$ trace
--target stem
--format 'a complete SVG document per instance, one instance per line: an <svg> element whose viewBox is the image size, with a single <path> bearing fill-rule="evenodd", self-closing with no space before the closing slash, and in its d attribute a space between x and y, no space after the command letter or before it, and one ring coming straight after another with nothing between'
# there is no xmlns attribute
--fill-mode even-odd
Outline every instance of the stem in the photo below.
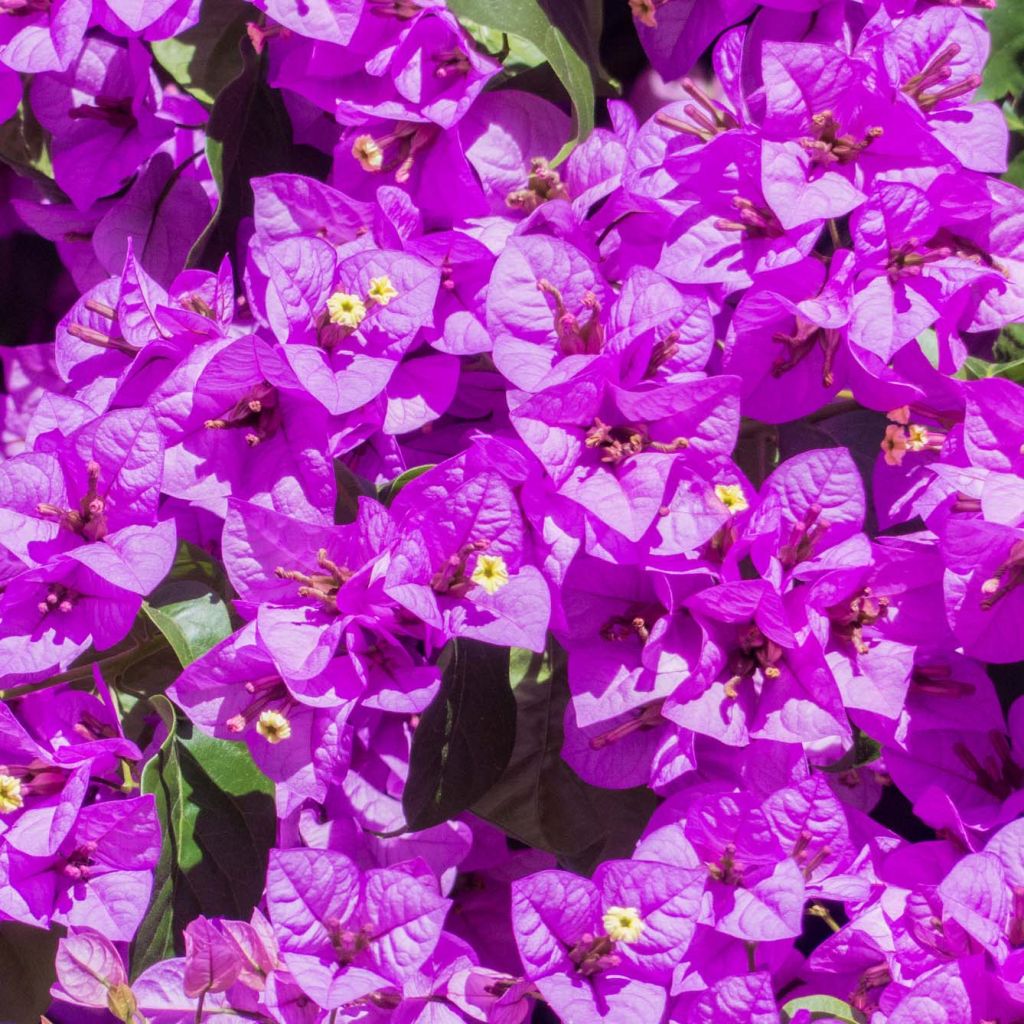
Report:
<svg viewBox="0 0 1024 1024"><path fill-rule="evenodd" d="M131 762L126 758L120 758L123 782L120 787L121 791L126 793L130 793L134 790L139 788L139 783L136 782L132 774Z"/></svg>
<svg viewBox="0 0 1024 1024"><path fill-rule="evenodd" d="M841 931L841 926L835 921L827 907L817 901L808 906L806 912L807 914L821 918L831 930L834 933Z"/></svg>
<svg viewBox="0 0 1024 1024"><path fill-rule="evenodd" d="M163 650L166 644L162 637L158 636L119 653L106 658L99 658L67 670L40 682L30 683L0 691L0 700L7 700L63 684L79 682L87 679L91 680L94 665L105 671L122 669L142 661Z"/></svg>
<svg viewBox="0 0 1024 1024"><path fill-rule="evenodd" d="M202 1020L204 1001L205 1003L206 990L204 989L199 996L194 1020L195 1024L201 1024Z"/></svg>
<svg viewBox="0 0 1024 1024"><path fill-rule="evenodd" d="M864 409L854 398L840 398L803 418L801 422L818 422L841 414Z"/></svg>
<svg viewBox="0 0 1024 1024"><path fill-rule="evenodd" d="M748 970L751 974L757 971L756 962L756 956L757 942L746 941L745 944L747 954L748 966Z"/></svg>
<svg viewBox="0 0 1024 1024"><path fill-rule="evenodd" d="M864 408L855 399L841 397L818 410L802 418L799 422L808 423L819 422L849 412L860 410ZM756 437L761 434L768 434L777 430L778 425L764 423L758 420L748 419L741 426L739 434L740 439L744 439Z"/></svg>

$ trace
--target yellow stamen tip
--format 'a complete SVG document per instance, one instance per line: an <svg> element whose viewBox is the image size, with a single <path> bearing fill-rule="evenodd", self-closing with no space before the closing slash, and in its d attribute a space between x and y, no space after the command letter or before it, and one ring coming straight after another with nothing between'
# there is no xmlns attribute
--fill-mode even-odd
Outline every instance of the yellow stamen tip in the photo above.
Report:
<svg viewBox="0 0 1024 1024"><path fill-rule="evenodd" d="M384 276L372 278L370 284L368 295L370 300L380 305L385 306L394 298L396 298L399 294L398 290L394 287L389 277L385 274Z"/></svg>
<svg viewBox="0 0 1024 1024"><path fill-rule="evenodd" d="M928 432L927 428L916 424L911 424L908 429L909 439L909 448L913 451L920 451L924 449L928 442Z"/></svg>
<svg viewBox="0 0 1024 1024"><path fill-rule="evenodd" d="M365 134L357 137L353 143L352 154L364 170L371 173L381 171L383 164L383 151L371 135Z"/></svg>
<svg viewBox="0 0 1024 1024"><path fill-rule="evenodd" d="M327 301L327 307L331 323L346 327L355 328L359 326L367 314L367 309L362 299L355 295L338 291L332 294Z"/></svg>
<svg viewBox="0 0 1024 1024"><path fill-rule="evenodd" d="M288 719L280 712L273 710L264 710L259 716L256 727L259 734L272 744L276 744L290 737L292 731Z"/></svg>
<svg viewBox="0 0 1024 1024"><path fill-rule="evenodd" d="M475 568L471 576L472 582L480 586L489 594L493 594L510 581L509 573L504 559L499 555L480 555L477 559Z"/></svg>
<svg viewBox="0 0 1024 1024"><path fill-rule="evenodd" d="M21 793L21 784L18 778L5 774L0 774L0 814L10 813L21 808L24 802Z"/></svg>
<svg viewBox="0 0 1024 1024"><path fill-rule="evenodd" d="M616 942L627 944L636 942L642 933L644 925L637 909L630 907L626 908L615 906L608 909L603 915L602 922L609 938Z"/></svg>
<svg viewBox="0 0 1024 1024"><path fill-rule="evenodd" d="M749 504L740 485L736 484L717 484L714 489L715 494L729 512L734 513L743 512L749 508Z"/></svg>

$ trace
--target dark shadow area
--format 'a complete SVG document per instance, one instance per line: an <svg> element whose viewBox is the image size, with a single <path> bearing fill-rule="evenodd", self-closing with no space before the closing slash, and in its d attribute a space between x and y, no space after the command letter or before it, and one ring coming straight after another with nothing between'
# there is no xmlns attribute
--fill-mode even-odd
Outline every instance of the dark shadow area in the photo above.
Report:
<svg viewBox="0 0 1024 1024"><path fill-rule="evenodd" d="M63 313L63 308L56 308L61 280L65 272L55 245L43 237L25 232L16 232L0 238L0 345L9 346L52 341L56 324Z"/></svg>

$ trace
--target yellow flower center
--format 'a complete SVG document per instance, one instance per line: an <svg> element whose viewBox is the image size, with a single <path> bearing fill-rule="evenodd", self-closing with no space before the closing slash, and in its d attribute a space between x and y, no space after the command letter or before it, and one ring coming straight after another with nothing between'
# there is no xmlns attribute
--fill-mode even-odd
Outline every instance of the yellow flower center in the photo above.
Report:
<svg viewBox="0 0 1024 1024"><path fill-rule="evenodd" d="M917 424L912 424L908 426L909 441L908 445L911 451L920 451L924 450L928 443L928 428Z"/></svg>
<svg viewBox="0 0 1024 1024"><path fill-rule="evenodd" d="M366 317L367 309L362 299L355 295L338 291L332 294L327 301L327 307L331 323L351 328L357 328Z"/></svg>
<svg viewBox="0 0 1024 1024"><path fill-rule="evenodd" d="M509 573L504 559L500 556L480 555L477 559L475 567L471 577L472 582L478 584L489 594L493 594L509 582Z"/></svg>
<svg viewBox="0 0 1024 1024"><path fill-rule="evenodd" d="M20 809L23 805L23 799L21 793L21 782L16 778L6 774L0 774L0 814L5 814Z"/></svg>
<svg viewBox="0 0 1024 1024"><path fill-rule="evenodd" d="M628 944L638 940L643 930L644 925L637 909L630 907L626 908L613 906L604 913L602 922L609 938L616 942Z"/></svg>
<svg viewBox="0 0 1024 1024"><path fill-rule="evenodd" d="M715 494L730 513L744 512L749 506L741 487L736 484L717 484L714 489Z"/></svg>
<svg viewBox="0 0 1024 1024"><path fill-rule="evenodd" d="M385 307L394 298L398 296L399 292L394 287L389 277L385 275L384 276L372 278L370 284L368 294L369 300Z"/></svg>
<svg viewBox="0 0 1024 1024"><path fill-rule="evenodd" d="M357 137L353 143L352 152L353 157L358 161L363 170L370 172L379 172L383 165L383 151L371 135L365 134Z"/></svg>
<svg viewBox="0 0 1024 1024"><path fill-rule="evenodd" d="M283 714L274 710L264 710L259 716L257 723L257 732L273 745L289 738L292 730L289 721Z"/></svg>

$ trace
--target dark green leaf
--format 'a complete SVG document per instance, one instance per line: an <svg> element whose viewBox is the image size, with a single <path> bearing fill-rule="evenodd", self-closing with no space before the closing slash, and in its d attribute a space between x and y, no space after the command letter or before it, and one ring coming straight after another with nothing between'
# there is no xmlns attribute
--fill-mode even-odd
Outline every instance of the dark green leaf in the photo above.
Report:
<svg viewBox="0 0 1024 1024"><path fill-rule="evenodd" d="M753 421L745 421L745 426L738 441L733 457L737 464L754 486L759 488L778 462L778 441L777 432L774 426Z"/></svg>
<svg viewBox="0 0 1024 1024"><path fill-rule="evenodd" d="M12 921L2 921L0 926L0 1020L5 1024L39 1024L40 1017L47 1009L52 1001L48 991L56 978L54 963L58 940L57 934Z"/></svg>
<svg viewBox="0 0 1024 1024"><path fill-rule="evenodd" d="M521 37L542 53L566 89L573 107L575 124L575 137L566 144L552 163L558 164L566 158L576 143L586 138L593 129L595 121L595 91L590 66L599 66L596 57L596 38L591 38L593 9L582 6L580 0L502 0L501 4L490 0L449 0L448 6L458 16L470 19L479 26Z"/></svg>
<svg viewBox="0 0 1024 1024"><path fill-rule="evenodd" d="M215 590L203 583L192 579L171 579L160 585L143 604L144 612L167 639L183 667L189 664L229 635L232 630L227 604Z"/></svg>
<svg viewBox="0 0 1024 1024"><path fill-rule="evenodd" d="M1012 362L1024 357L1024 324L1008 324L1003 329L994 347L994 351L997 361Z"/></svg>
<svg viewBox="0 0 1024 1024"><path fill-rule="evenodd" d="M0 124L0 161L13 169L21 176L30 178L38 184L50 198L67 200L53 180L53 173L49 147L49 136L36 119L26 98L12 117Z"/></svg>
<svg viewBox="0 0 1024 1024"><path fill-rule="evenodd" d="M426 829L458 815L481 797L500 776L509 761L515 741L516 703L509 686L509 650L467 638L451 641L439 692L421 716L413 736L408 779L403 794L403 807L410 830Z"/></svg>
<svg viewBox="0 0 1024 1024"><path fill-rule="evenodd" d="M461 18L461 24L487 54L500 60L505 70L512 73L538 66L546 61L544 54L532 43L518 35L513 35L479 24L468 18Z"/></svg>
<svg viewBox="0 0 1024 1024"><path fill-rule="evenodd" d="M347 524L355 521L358 514L358 498L363 497L378 499L377 488L369 481L357 475L342 462L336 459L334 464L337 492L335 508L335 522L339 524Z"/></svg>
<svg viewBox="0 0 1024 1024"><path fill-rule="evenodd" d="M979 98L998 99L1008 94L1017 96L1024 92L1024 5L1018 2L1002 2L993 10L984 13L991 35L991 52L985 71L983 86L978 94Z"/></svg>
<svg viewBox="0 0 1024 1024"><path fill-rule="evenodd" d="M179 35L153 42L150 47L158 63L169 73L176 83L204 103L213 104L220 91L242 71L242 60L239 50L239 42L246 33L246 23L257 16L257 12L242 0L203 0L198 23Z"/></svg>
<svg viewBox="0 0 1024 1024"><path fill-rule="evenodd" d="M380 488L379 495L381 501L386 505L390 506L402 489L410 482L433 468L435 464L428 464L411 468Z"/></svg>
<svg viewBox="0 0 1024 1024"><path fill-rule="evenodd" d="M659 800L646 788L616 791L600 789L583 782L561 758L564 713L569 699L565 652L552 641L543 656L513 650L510 669L518 712L515 746L507 768L495 785L471 809L514 838L530 846L554 853L563 867L588 875L600 860L628 856Z"/></svg>
<svg viewBox="0 0 1024 1024"><path fill-rule="evenodd" d="M245 745L213 739L193 730L189 721L177 715L169 700L159 695L151 699L169 729L165 743L143 769L141 792L154 794L163 836L161 856L156 870L152 900L133 944L131 959L133 978L151 964L182 953L181 930L198 914L247 919L262 894L268 852L277 835L272 783L256 768Z"/></svg>
<svg viewBox="0 0 1024 1024"><path fill-rule="evenodd" d="M973 357L968 357L956 375L960 379L970 381L998 377L1024 383L1024 358L1018 358L1008 362L993 362Z"/></svg>
<svg viewBox="0 0 1024 1024"><path fill-rule="evenodd" d="M281 172L295 172L323 178L330 158L312 147L293 143L291 123L279 92L269 87L265 80L263 58L256 54L247 36L239 42L241 70L218 94L207 127L206 155L219 195L219 201L209 224L189 254L188 265L215 268L226 253L233 253L239 222L253 211L253 197L250 183L253 178Z"/></svg>
<svg viewBox="0 0 1024 1024"><path fill-rule="evenodd" d="M838 760L831 764L819 767L819 770L834 774L841 774L861 768L876 761L881 757L882 745L860 730L856 729L854 733L854 742L850 749Z"/></svg>
<svg viewBox="0 0 1024 1024"><path fill-rule="evenodd" d="M824 448L847 447L860 472L867 497L867 531L872 532L876 529L872 485L874 468L887 425L887 420L884 414L864 409L841 411L813 422L803 420L782 424L778 429L780 462L802 452Z"/></svg>
<svg viewBox="0 0 1024 1024"><path fill-rule="evenodd" d="M994 375L997 364L977 357L968 357L960 368L956 375L957 378L970 381L989 378Z"/></svg>
<svg viewBox="0 0 1024 1024"><path fill-rule="evenodd" d="M1008 181L1019 187L1024 187L1024 151L1016 155L1010 163L1007 170L1003 175L1004 180Z"/></svg>
<svg viewBox="0 0 1024 1024"><path fill-rule="evenodd" d="M781 1012L783 1024L788 1024L800 1010L810 1011L810 1021L825 1020L834 1020L844 1022L844 1024L864 1024L866 1017L847 1003L833 997L823 995L797 998L786 1003Z"/></svg>

